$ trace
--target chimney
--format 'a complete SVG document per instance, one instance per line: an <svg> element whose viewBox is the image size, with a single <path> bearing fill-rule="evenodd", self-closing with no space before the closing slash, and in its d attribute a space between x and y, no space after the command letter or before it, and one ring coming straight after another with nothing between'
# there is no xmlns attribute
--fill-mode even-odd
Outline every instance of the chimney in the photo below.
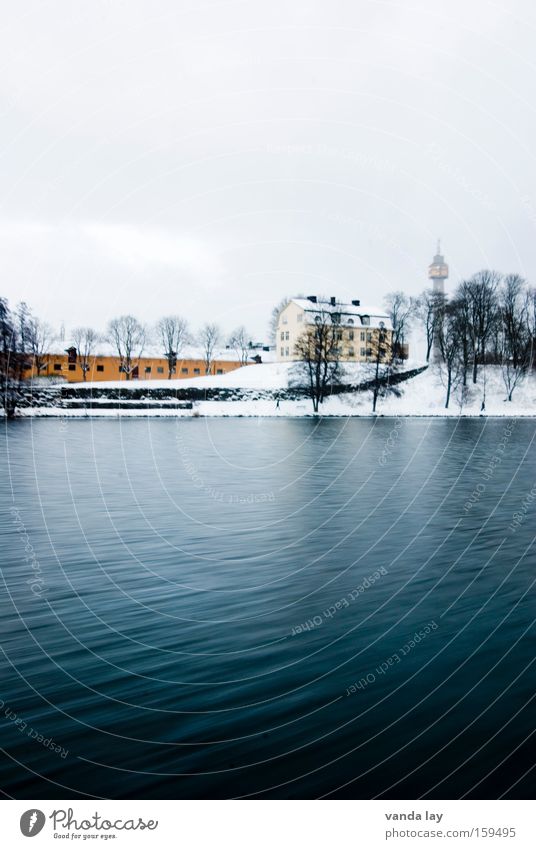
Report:
<svg viewBox="0 0 536 849"><path fill-rule="evenodd" d="M357 307L360 306L360 300L356 299L351 301L352 305Z"/></svg>
<svg viewBox="0 0 536 849"><path fill-rule="evenodd" d="M331 296L330 298L330 302L332 306L335 306L336 304L336 298L335 296Z"/></svg>
<svg viewBox="0 0 536 849"><path fill-rule="evenodd" d="M307 299L311 302L314 303L318 302L317 301L317 296L315 295L309 295Z"/></svg>

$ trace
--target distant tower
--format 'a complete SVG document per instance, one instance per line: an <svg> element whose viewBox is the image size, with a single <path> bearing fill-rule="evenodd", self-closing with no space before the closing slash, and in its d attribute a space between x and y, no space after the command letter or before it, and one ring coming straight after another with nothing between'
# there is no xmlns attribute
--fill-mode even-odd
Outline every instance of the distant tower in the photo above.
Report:
<svg viewBox="0 0 536 849"><path fill-rule="evenodd" d="M449 272L448 266L445 262L444 257L441 253L440 241L438 238L437 247L437 251L432 263L429 267L428 272L428 277L432 282L432 288L434 293L445 294L445 282L448 278Z"/></svg>
<svg viewBox="0 0 536 849"><path fill-rule="evenodd" d="M428 269L428 277L432 284L432 290L434 294L445 296L445 282L448 278L449 272L448 266L445 262L444 257L441 253L440 241L438 238L436 254ZM441 360L441 352L437 333L435 333L433 342L432 353L433 361L437 363Z"/></svg>

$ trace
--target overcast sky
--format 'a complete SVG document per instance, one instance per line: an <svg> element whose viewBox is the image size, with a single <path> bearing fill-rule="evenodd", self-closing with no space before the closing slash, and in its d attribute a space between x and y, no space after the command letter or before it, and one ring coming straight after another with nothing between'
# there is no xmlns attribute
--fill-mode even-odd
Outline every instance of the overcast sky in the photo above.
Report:
<svg viewBox="0 0 536 849"><path fill-rule="evenodd" d="M536 283L536 113L536 9L529 1L439 0L248 0L205 3L201 0L20 0L3 4L0 34L0 255L3 293L13 304L22 297L54 325L91 324L101 329L112 316L129 311L150 322L167 312L182 312L194 326L217 319L228 330L243 322L257 339L265 337L270 309L284 295L317 292L379 305L385 293L398 287L415 294L426 286L426 271L440 234L451 273L449 285L484 266L521 273Z"/></svg>

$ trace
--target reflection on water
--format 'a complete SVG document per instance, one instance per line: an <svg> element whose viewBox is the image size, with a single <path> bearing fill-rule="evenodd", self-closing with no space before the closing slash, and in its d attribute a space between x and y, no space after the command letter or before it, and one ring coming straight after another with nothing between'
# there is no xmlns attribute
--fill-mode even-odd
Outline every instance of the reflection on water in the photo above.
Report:
<svg viewBox="0 0 536 849"><path fill-rule="evenodd" d="M91 420L62 423L53 419L13 422L3 432L2 542L4 583L1 624L0 786L14 797L61 798L72 796L171 798L256 796L302 798L331 797L530 797L530 738L534 688L533 507L527 505L516 528L508 527L534 482L534 422L487 420L404 420L388 444L393 420L225 420Z"/></svg>

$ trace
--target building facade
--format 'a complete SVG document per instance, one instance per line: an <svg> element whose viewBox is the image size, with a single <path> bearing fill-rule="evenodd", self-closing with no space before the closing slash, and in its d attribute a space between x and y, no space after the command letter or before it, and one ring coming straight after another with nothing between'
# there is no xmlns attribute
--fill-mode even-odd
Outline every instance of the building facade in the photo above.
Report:
<svg viewBox="0 0 536 849"><path fill-rule="evenodd" d="M392 335L392 329L389 317L384 311L377 308L362 307L359 300L354 300L349 303L338 302L336 298L322 299L317 296L310 296L306 298L294 298L284 307L279 316L276 338L276 354L278 362L295 361L300 358L295 351L296 343L303 333L320 321L331 320L336 326L336 332L339 343L339 356L341 361L352 362L370 362L376 358L381 343L380 358L383 362L390 358Z"/></svg>
<svg viewBox="0 0 536 849"><path fill-rule="evenodd" d="M69 382L84 382L84 373L76 349L71 348L68 352L49 354L42 356L42 366L39 370L34 361L30 360L24 375L25 379L46 378L55 378ZM127 375L122 371L120 357L112 355L97 355L89 357L89 368L86 373L85 381L127 381ZM169 369L167 359L160 357L143 356L133 359L133 370L129 379L154 380L164 380L168 378ZM199 358L186 358L178 360L172 379L183 379L200 377L206 374L204 359ZM216 359L211 363L210 375L220 375L241 367L240 361L230 359Z"/></svg>

